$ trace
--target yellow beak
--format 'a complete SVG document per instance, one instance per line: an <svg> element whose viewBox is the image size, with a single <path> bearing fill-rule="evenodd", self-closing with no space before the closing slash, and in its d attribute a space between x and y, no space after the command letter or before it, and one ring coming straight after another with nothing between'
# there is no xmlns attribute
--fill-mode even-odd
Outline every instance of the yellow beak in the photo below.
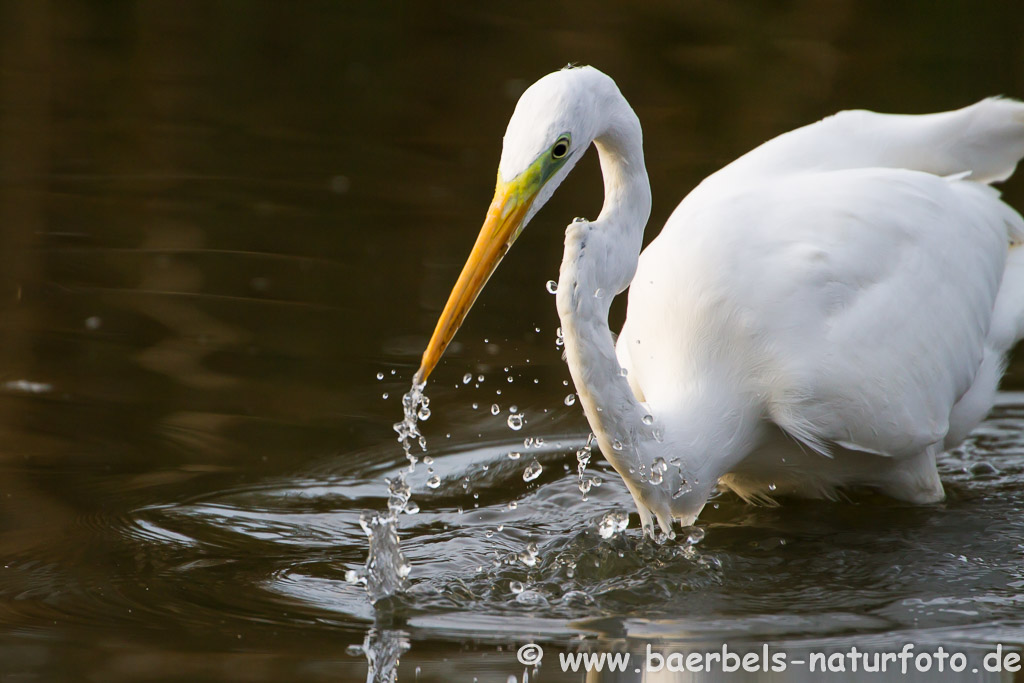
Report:
<svg viewBox="0 0 1024 683"><path fill-rule="evenodd" d="M525 173L509 183L503 182L499 174L494 196L475 244L450 295L423 356L420 368L413 379L416 384L424 384L464 320L468 312L488 280L521 231L524 219L539 190L538 179L534 173Z"/></svg>

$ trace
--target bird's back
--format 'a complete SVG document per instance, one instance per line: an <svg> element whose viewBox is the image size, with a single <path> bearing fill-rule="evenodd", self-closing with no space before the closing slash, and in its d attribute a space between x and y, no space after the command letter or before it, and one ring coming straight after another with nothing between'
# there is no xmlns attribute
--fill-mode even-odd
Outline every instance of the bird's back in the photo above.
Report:
<svg viewBox="0 0 1024 683"><path fill-rule="evenodd" d="M618 351L637 393L659 411L701 402L700 392L737 395L792 436L822 450L844 448L909 459L955 435L961 439L990 409L1006 350L1021 336L1024 315L1024 258L1007 246L1024 234L1024 222L986 183L1007 178L1024 152L1024 104L992 98L962 110L924 116L899 116L847 111L768 142L707 179L681 203L657 239L643 253L631 290L628 316Z"/></svg>

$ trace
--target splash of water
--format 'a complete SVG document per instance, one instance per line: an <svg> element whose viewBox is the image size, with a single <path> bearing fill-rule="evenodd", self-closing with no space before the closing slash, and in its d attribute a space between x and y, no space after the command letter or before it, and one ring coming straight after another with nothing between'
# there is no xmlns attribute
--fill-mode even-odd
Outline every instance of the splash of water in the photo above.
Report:
<svg viewBox="0 0 1024 683"><path fill-rule="evenodd" d="M403 513L412 514L418 510L418 506L411 502L411 490L406 480L407 474L413 473L419 458L413 451L414 444L426 453L426 440L418 426L419 421L430 417L429 400L423 392L425 384L414 381L410 390L403 397L403 419L393 425L398 439L409 462L409 466L399 471L395 478L388 480L388 496L387 511L380 513L364 513L360 519L360 523L369 540L369 550L366 562L361 571L349 571L345 578L354 583L364 583L371 602L376 603L406 590L411 567L402 553L398 533L399 516Z"/></svg>
<svg viewBox="0 0 1024 683"><path fill-rule="evenodd" d="M578 488L582 495L582 498L585 502L590 489L594 482L594 479L586 480L586 469L591 459L592 453L592 445L595 438L594 434L590 433L584 446L577 450L576 455L577 459Z"/></svg>

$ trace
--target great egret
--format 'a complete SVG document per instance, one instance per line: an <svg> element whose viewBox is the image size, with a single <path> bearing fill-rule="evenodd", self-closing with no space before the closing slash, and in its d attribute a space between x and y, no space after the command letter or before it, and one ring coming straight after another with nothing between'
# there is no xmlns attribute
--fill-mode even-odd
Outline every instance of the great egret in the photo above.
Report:
<svg viewBox="0 0 1024 683"><path fill-rule="evenodd" d="M639 254L652 203L638 119L611 78L590 66L549 73L524 92L507 126L494 195L482 229L437 324L414 382L424 383L487 280L519 234L593 142L604 177L604 205L596 221L576 219L567 228L556 298L570 374L599 446L632 493L645 531L670 534L673 520L692 525L716 485L728 486L746 500L772 503L777 493L834 498L838 486L866 485L898 499L928 504L945 498L935 463L936 455L960 443L991 409L1008 350L1024 333L1024 250L1013 246L1024 237L1024 221L988 184L1008 178L1024 153L1024 102L991 98L957 111L917 116L847 111L777 137L707 178L680 203L657 238ZM607 321L611 299L630 286L628 314L616 345Z"/></svg>

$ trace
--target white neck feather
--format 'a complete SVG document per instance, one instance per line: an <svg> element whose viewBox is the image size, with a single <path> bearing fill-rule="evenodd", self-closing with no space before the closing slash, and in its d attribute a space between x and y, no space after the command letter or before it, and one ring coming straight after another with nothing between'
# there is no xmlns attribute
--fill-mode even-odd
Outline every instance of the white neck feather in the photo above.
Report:
<svg viewBox="0 0 1024 683"><path fill-rule="evenodd" d="M593 141L599 153L605 188L604 206L595 222L578 219L567 228L557 296L557 304L565 342L567 362L583 408L605 456L623 478L634 497L644 526L651 529L654 517L665 532L671 531L672 497L686 476L663 457L663 428L634 395L616 356L612 334L607 323L611 300L627 288L636 271L645 226L650 213L651 193L643 158L642 135L639 121L623 97L617 95L602 112L604 118Z"/></svg>

